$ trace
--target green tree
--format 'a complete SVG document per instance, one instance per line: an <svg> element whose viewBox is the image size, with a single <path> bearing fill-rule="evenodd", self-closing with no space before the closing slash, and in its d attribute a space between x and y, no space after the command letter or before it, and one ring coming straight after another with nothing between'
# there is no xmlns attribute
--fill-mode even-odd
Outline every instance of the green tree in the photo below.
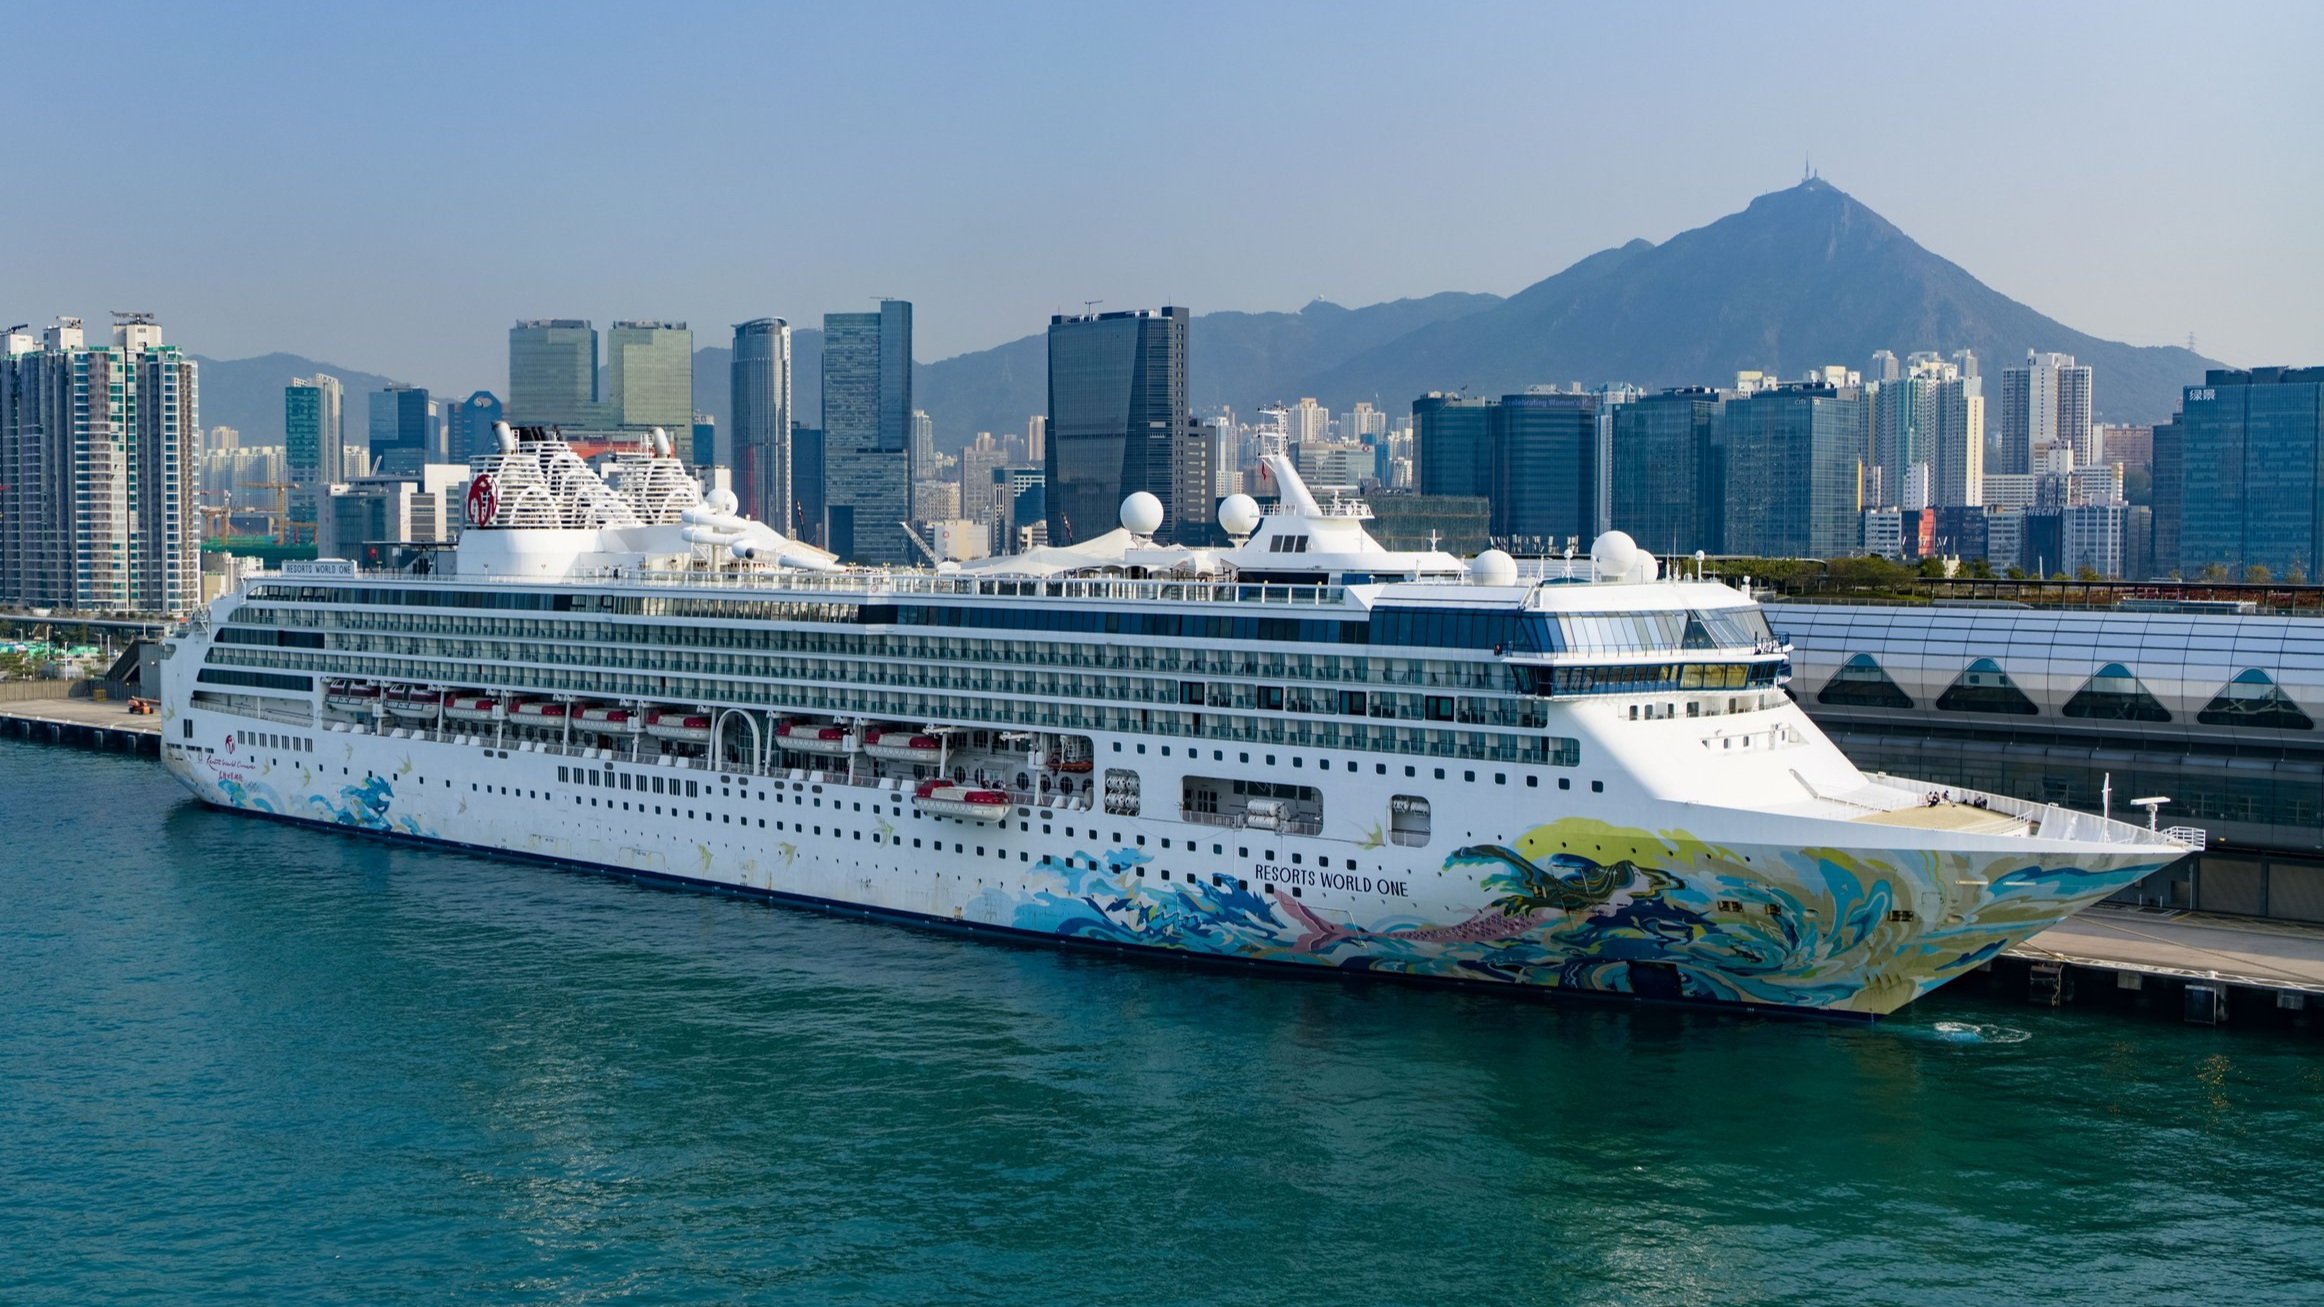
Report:
<svg viewBox="0 0 2324 1307"><path fill-rule="evenodd" d="M2099 581L2103 579L2100 574L2093 566L2084 565L2077 570L2076 579L2085 582Z"/></svg>
<svg viewBox="0 0 2324 1307"><path fill-rule="evenodd" d="M1944 559L1932 556L1920 560L1918 567L1918 576L1927 579L1943 579L1947 574Z"/></svg>
<svg viewBox="0 0 2324 1307"><path fill-rule="evenodd" d="M2198 573L2197 579L2202 581L2215 582L2226 582L2229 578L2229 571L2225 564L2221 562L2214 561L2205 565Z"/></svg>
<svg viewBox="0 0 2324 1307"><path fill-rule="evenodd" d="M2014 565L2006 569L2006 578L2013 580L2023 580L2028 579L2028 573L2022 567Z"/></svg>
<svg viewBox="0 0 2324 1307"><path fill-rule="evenodd" d="M2271 571L2266 565L2254 563L2245 569L2243 579L2246 583L2265 584L2273 581L2273 575Z"/></svg>
<svg viewBox="0 0 2324 1307"><path fill-rule="evenodd" d="M2295 559L2288 565L2284 578L2287 583L2297 585L2305 585L2308 580L2308 575L2302 560Z"/></svg>
<svg viewBox="0 0 2324 1307"><path fill-rule="evenodd" d="M1989 560L1981 557L1971 560L1967 566L1968 574L1972 579L1993 579L1995 575Z"/></svg>

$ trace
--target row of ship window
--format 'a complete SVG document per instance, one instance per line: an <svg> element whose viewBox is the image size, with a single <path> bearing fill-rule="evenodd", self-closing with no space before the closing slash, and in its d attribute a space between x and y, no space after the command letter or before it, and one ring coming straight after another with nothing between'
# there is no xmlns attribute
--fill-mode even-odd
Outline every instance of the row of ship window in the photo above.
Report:
<svg viewBox="0 0 2324 1307"><path fill-rule="evenodd" d="M2262 669L2247 668L2225 683L2195 715L2205 725L2306 731L2314 728L2314 721ZM2162 723L2173 721L2172 714L2137 676L2120 663L2107 663L2091 676L2058 710L2066 718ZM1939 711L2038 716L2039 707L1992 658L1977 658L1934 701ZM1857 653L1846 660L1816 696L1821 704L1911 710L1916 703L1869 654Z"/></svg>
<svg viewBox="0 0 2324 1307"><path fill-rule="evenodd" d="M396 638L404 647L444 655L520 662L526 655L515 643L481 644L477 639L543 643L561 649L584 645L597 651L636 650L648 667L670 666L680 659L713 657L728 650L749 654L822 655L889 662L990 664L1004 661L1036 668L1189 674L1509 689L1509 674L1500 664L1481 661L1243 649L1209 649L1176 644L1075 642L902 635L882 637L850 632L463 617L359 611L314 613L252 605L239 609L222 642L319 648L313 620L319 617L332 631L371 632ZM389 646L350 641L342 635L337 648L393 649ZM283 634L266 636L256 628L280 628Z"/></svg>
<svg viewBox="0 0 2324 1307"><path fill-rule="evenodd" d="M495 587L474 590L320 586L270 582L255 589L254 598L389 609L401 613L434 609L476 609L684 617L728 621L805 621L904 628L928 626L1111 635L1163 640L1208 639L1554 653L1569 650L1624 652L1756 647L1773 637L1761 612L1751 608L1614 613L1544 613L1513 609L1382 605L1361 620L1169 611L1125 611L1070 604L968 605L578 593ZM1038 583L1029 583L1028 596L1043 593Z"/></svg>
<svg viewBox="0 0 2324 1307"><path fill-rule="evenodd" d="M1377 725L1316 716L1239 715L1174 708L1118 707L1023 695L980 698L814 685L786 686L780 705L770 703L765 683L660 675L649 686L636 677L559 668L528 669L524 677L530 691L622 698L646 696L673 701L755 704L787 711L912 720L983 721L1010 726L1086 732L1112 731L1435 756L1469 756L1508 762L1546 762L1550 743L1538 735L1443 729L1427 725ZM212 656L238 665L206 667L199 674L204 683L302 691L312 688L309 677L243 668L292 665L351 675L359 669L333 666L327 657L287 651L212 649ZM381 657L361 669L363 673L448 685L474 682L476 663Z"/></svg>

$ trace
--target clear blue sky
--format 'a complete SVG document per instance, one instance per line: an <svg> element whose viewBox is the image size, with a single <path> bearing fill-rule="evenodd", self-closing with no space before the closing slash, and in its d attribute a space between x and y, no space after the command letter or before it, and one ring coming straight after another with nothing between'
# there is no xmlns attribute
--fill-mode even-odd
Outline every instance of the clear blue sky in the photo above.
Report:
<svg viewBox="0 0 2324 1307"><path fill-rule="evenodd" d="M2184 341L2237 363L2324 363L2323 5L1294 5L508 4L9 6L0 40L12 124L0 136L9 233L0 262L0 322L152 308L179 344L221 358L285 349L450 390L502 384L507 324L517 316L688 318L705 344L761 313L807 325L885 294L913 299L923 360L1027 335L1068 304L1290 310L1317 296L1352 305L1449 289L1512 292L1598 248L1702 225L1798 178L1806 154L1828 179L1999 289L2083 330L2144 344Z"/></svg>

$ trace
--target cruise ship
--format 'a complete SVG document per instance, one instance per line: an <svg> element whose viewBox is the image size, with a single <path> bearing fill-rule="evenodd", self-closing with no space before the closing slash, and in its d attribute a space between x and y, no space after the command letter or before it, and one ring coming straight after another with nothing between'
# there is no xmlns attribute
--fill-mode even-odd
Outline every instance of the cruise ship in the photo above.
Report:
<svg viewBox="0 0 2324 1307"><path fill-rule="evenodd" d="M1611 531L1585 557L1532 562L1384 549L1361 502L1313 495L1283 458L1266 459L1273 502L1230 496L1218 513L1231 548L1157 544L1161 504L1132 494L1114 531L1069 545L925 569L857 568L740 515L726 491L704 493L661 436L587 463L551 432L501 430L498 450L474 461L458 545L392 572L327 559L252 576L169 635L162 662L165 763L201 799L222 808L1005 936L1296 968L1863 1017L1885 1014L2187 853L2202 832L2132 822L1858 771L1791 702L1789 648L1745 591L1672 568Z"/></svg>

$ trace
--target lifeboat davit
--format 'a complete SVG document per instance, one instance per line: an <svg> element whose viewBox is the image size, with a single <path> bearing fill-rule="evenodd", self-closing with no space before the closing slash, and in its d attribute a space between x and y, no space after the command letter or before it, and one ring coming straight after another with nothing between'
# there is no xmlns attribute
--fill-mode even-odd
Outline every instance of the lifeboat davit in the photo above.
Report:
<svg viewBox="0 0 2324 1307"><path fill-rule="evenodd" d="M942 762L943 750L941 741L934 735L894 729L865 732L862 745L865 752L875 758L887 761L933 765Z"/></svg>
<svg viewBox="0 0 2324 1307"><path fill-rule="evenodd" d="M915 791L914 802L920 810L931 814L983 821L996 821L1006 817L1010 808L1009 797L1000 790L933 779L921 783Z"/></svg>
<svg viewBox="0 0 2324 1307"><path fill-rule="evenodd" d="M645 730L658 738L706 744L710 738L712 722L708 715L668 710L657 710L646 713Z"/></svg>
<svg viewBox="0 0 2324 1307"><path fill-rule="evenodd" d="M836 755L853 752L859 743L840 726L793 723L784 726L778 734L777 741L782 748L809 753Z"/></svg>
<svg viewBox="0 0 2324 1307"><path fill-rule="evenodd" d="M379 687L336 683L326 687L326 702L329 707L346 711L357 711L368 712L381 701L382 693Z"/></svg>
<svg viewBox="0 0 2324 1307"><path fill-rule="evenodd" d="M510 719L533 723L554 722L561 723L568 715L568 704L543 700L528 700L517 703L510 708Z"/></svg>
<svg viewBox="0 0 2324 1307"><path fill-rule="evenodd" d="M488 722L494 720L499 707L499 701L495 696L476 694L454 694L445 701L444 714L447 719L470 722Z"/></svg>
<svg viewBox="0 0 2324 1307"><path fill-rule="evenodd" d="M412 720L434 720L443 697L440 691L414 688L400 691L389 698L387 704L388 711L397 717Z"/></svg>
<svg viewBox="0 0 2324 1307"><path fill-rule="evenodd" d="M630 727L634 715L626 708L607 705L588 705L580 708L576 715L578 721L594 725L606 725L624 728Z"/></svg>

